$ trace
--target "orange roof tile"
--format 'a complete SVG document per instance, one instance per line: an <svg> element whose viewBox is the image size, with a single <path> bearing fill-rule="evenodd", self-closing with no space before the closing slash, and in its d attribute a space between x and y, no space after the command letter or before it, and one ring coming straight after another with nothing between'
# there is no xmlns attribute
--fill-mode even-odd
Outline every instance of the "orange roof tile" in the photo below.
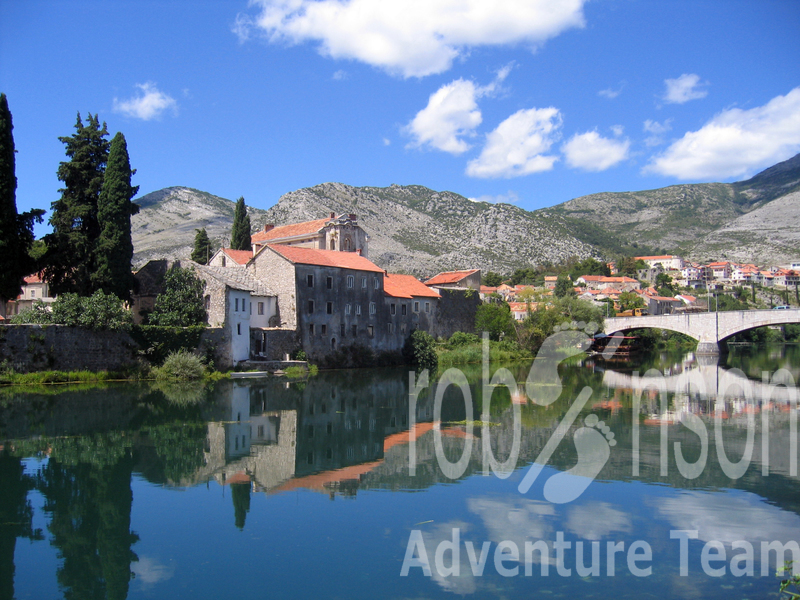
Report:
<svg viewBox="0 0 800 600"><path fill-rule="evenodd" d="M274 240L302 235L310 235L318 232L327 223L332 219L326 218L276 227L268 231L259 231L250 238L253 243L262 242L266 242Z"/></svg>
<svg viewBox="0 0 800 600"><path fill-rule="evenodd" d="M347 269L380 273L384 273L384 270L356 252L348 252L312 249L278 244L268 244L268 248L274 251L293 263L298 264L303 264Z"/></svg>
<svg viewBox="0 0 800 600"><path fill-rule="evenodd" d="M425 282L425 285L438 285L456 283L461 281L471 275L478 272L477 268L472 270L465 270L440 273Z"/></svg>
<svg viewBox="0 0 800 600"><path fill-rule="evenodd" d="M241 265L245 265L249 260L253 258L253 252L246 250L236 250L228 248L222 248L223 252L229 257L237 263Z"/></svg>
<svg viewBox="0 0 800 600"><path fill-rule="evenodd" d="M411 298L417 296L439 298L440 294L427 286L411 275L393 274L387 274L384 279L384 290L387 296L402 298Z"/></svg>
<svg viewBox="0 0 800 600"><path fill-rule="evenodd" d="M634 257L636 261L637 260L646 260L665 259L669 259L678 258L677 256L673 255L658 255L656 256L640 256Z"/></svg>

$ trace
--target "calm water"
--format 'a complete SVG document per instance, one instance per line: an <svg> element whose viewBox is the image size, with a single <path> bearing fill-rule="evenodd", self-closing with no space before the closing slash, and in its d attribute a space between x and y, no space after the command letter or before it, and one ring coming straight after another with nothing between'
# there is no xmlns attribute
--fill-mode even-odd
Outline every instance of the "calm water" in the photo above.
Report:
<svg viewBox="0 0 800 600"><path fill-rule="evenodd" d="M450 384L436 404L437 375L409 411L409 374L403 370L326 372L304 383L267 380L221 383L213 387L129 385L99 389L0 395L0 598L52 598L435 598L468 595L476 598L569 597L622 598L762 598L776 595L775 551L762 571L762 546L790 547L800 539L800 482L792 433L800 360L797 346L737 351L717 366L688 356L655 355L634 366L584 361L560 368L563 392L546 407L528 401L524 384L530 365L508 367L521 390L494 387L487 431L459 423L470 417L459 388ZM480 419L484 400L479 365L465 371L473 419ZM493 474L481 451L485 436L498 463L512 457L503 478ZM638 376L650 368L663 374L663 397ZM520 493L520 483L532 481L527 493Z"/></svg>

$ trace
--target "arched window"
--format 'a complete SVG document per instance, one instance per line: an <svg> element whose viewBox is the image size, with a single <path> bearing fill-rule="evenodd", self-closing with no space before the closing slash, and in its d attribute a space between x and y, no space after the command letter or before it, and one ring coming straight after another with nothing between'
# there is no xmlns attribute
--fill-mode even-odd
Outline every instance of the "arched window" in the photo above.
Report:
<svg viewBox="0 0 800 600"><path fill-rule="evenodd" d="M336 244L335 240L331 239L330 249L333 251L337 250L336 249Z"/></svg>
<svg viewBox="0 0 800 600"><path fill-rule="evenodd" d="M343 251L347 252L351 251L351 245L350 238L346 236L344 240Z"/></svg>
<svg viewBox="0 0 800 600"><path fill-rule="evenodd" d="M336 349L336 338L331 338L331 349L334 350Z"/></svg>

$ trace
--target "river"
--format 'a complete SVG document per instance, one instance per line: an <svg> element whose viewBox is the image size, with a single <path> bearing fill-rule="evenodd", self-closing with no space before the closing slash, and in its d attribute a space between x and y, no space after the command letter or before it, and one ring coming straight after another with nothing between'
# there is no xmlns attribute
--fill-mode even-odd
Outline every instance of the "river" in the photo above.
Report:
<svg viewBox="0 0 800 600"><path fill-rule="evenodd" d="M97 388L38 388L25 393L0 389L0 599L97 598L323 598L406 599L469 596L476 598L760 598L775 594L779 584L775 569L796 550L800 562L800 487L796 425L800 348L793 346L736 349L718 362L689 354L651 354L632 364L574 357L547 386L526 385L530 364L488 368L495 382L484 381L480 364L428 380L402 369L323 372L303 382L279 378L226 381L211 385L123 384Z"/></svg>

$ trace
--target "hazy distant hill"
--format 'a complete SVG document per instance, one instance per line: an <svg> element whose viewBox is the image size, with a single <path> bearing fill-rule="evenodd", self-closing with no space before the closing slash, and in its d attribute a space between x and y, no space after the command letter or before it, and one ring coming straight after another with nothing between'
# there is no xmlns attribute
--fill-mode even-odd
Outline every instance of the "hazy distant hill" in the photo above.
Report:
<svg viewBox="0 0 800 600"><path fill-rule="evenodd" d="M720 258L777 265L800 258L800 155L767 169L749 180L732 184L713 183L680 185L640 192L600 193L577 198L551 208L530 212L512 205L475 202L452 192L437 192L421 186L354 187L339 183L326 183L284 194L275 206L266 211L248 207L254 230L267 223L282 224L325 217L330 213L355 213L370 236L370 258L383 268L423 275L447 269L472 267L510 273L514 268L592 255L613 256L620 252L645 253L658 252L681 253L697 259ZM213 241L229 240L235 202L187 187L172 187L136 199L142 210L132 219L136 266L154 257L189 257L196 228L205 227Z"/></svg>

